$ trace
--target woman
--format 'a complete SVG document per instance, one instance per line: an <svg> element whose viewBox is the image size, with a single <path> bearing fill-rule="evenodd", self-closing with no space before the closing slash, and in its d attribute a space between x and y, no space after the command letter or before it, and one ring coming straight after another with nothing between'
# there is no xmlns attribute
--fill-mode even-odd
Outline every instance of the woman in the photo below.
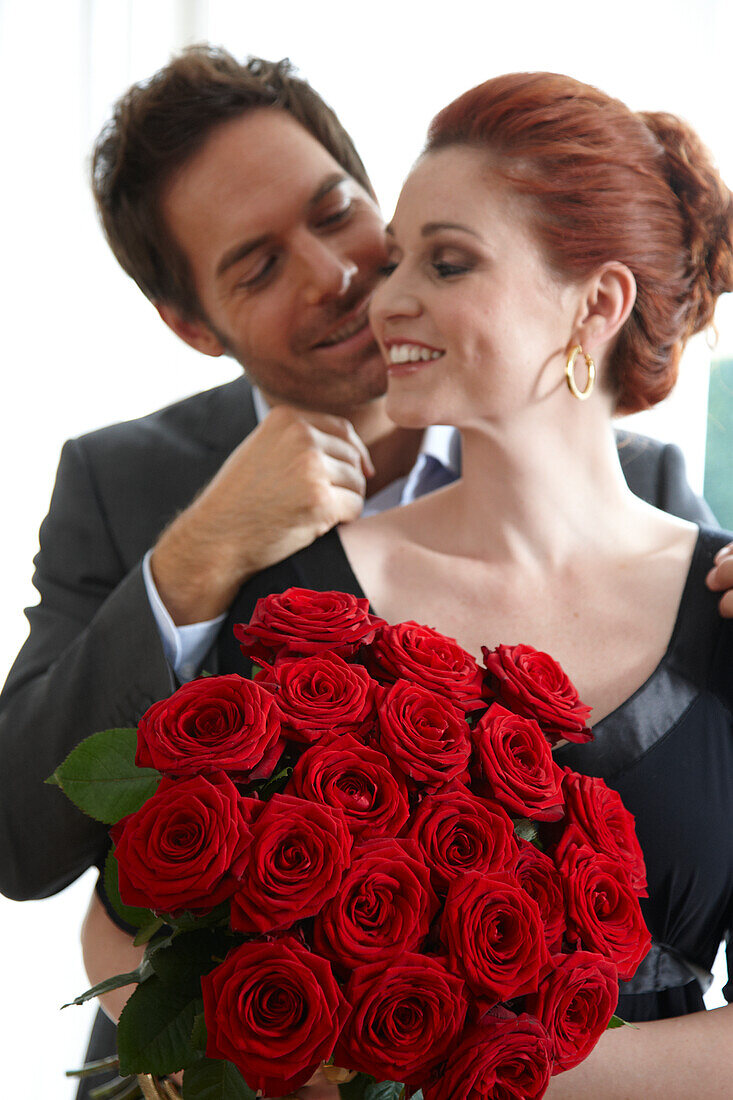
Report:
<svg viewBox="0 0 733 1100"><path fill-rule="evenodd" d="M701 975L710 968L718 943L733 925L733 686L733 633L700 583L728 535L694 527L643 504L625 486L613 443L611 416L656 404L672 389L684 341L710 324L718 294L733 289L733 201L690 129L670 115L638 115L594 89L553 74L515 74L494 79L456 100L432 122L426 150L405 184L389 233L390 261L371 307L372 324L389 369L389 412L399 425L453 424L461 429L463 480L399 510L353 523L255 578L244 590L232 618L246 620L258 596L295 584L367 593L376 612L390 622L416 618L449 635L478 657L482 644L527 642L556 656L593 710L596 742L559 749L560 762L606 778L634 812L651 882L645 912L655 943L649 959L622 989L619 1013L640 1027L607 1033L585 1065L553 1080L548 1097L586 1097L727 1095L733 1062L733 1006L702 1014ZM93 930L87 938L91 956L101 948Z"/></svg>

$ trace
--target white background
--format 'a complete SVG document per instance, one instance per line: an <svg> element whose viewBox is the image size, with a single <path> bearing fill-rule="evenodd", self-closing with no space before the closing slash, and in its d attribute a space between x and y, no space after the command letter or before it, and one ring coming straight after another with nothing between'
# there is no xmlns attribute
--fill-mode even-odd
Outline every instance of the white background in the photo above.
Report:
<svg viewBox="0 0 733 1100"><path fill-rule="evenodd" d="M46 511L60 446L67 437L150 410L236 375L238 368L229 361L204 359L175 341L133 284L119 271L97 228L86 183L88 151L114 100L132 81L150 74L183 44L207 38L239 55L289 56L339 112L365 160L386 213L390 214L402 179L418 153L429 118L456 94L496 73L521 69L560 70L598 85L639 109L670 109L691 120L713 150L729 181L733 179L729 78L733 10L724 0L628 2L603 5L584 0L424 3L376 2L360 7L342 2L182 0L0 0L0 257L2 392L0 419L3 535L0 544L0 680L26 635L22 606L36 601L29 579L39 523ZM54 900L20 904L0 899L3 962L0 992L0 1092L6 1097L69 1099L73 1092L61 1072L82 1057L91 1012L73 1007L60 1014L57 1007L85 987L78 950L78 927L93 884L89 874ZM691 350L677 395L636 427L684 446L692 483L701 488L708 350L700 339ZM733 322L729 306L719 314L720 350L733 347Z"/></svg>

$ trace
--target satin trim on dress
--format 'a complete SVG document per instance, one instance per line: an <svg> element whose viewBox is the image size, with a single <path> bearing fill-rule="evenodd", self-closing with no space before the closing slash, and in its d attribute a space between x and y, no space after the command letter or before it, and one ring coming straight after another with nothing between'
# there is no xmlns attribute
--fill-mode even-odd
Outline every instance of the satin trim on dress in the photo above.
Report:
<svg viewBox="0 0 733 1100"><path fill-rule="evenodd" d="M684 957L668 945L653 942L649 951L629 981L619 981L620 995L659 992L672 988L688 984L691 980L697 980L703 993L709 989L713 981L713 975Z"/></svg>
<svg viewBox="0 0 733 1100"><path fill-rule="evenodd" d="M671 732L699 696L699 688L686 677L663 664L639 690L618 709L593 727L594 740L583 745L568 745L556 750L555 757L559 764L592 776L611 776L636 761L654 746L662 737Z"/></svg>

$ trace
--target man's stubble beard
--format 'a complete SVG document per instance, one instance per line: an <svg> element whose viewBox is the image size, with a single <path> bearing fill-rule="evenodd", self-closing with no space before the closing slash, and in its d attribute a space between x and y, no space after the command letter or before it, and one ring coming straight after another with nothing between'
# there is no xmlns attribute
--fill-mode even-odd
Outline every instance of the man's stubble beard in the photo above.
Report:
<svg viewBox="0 0 733 1100"><path fill-rule="evenodd" d="M366 363L352 373L341 375L328 372L322 368L311 369L310 375L293 374L281 363L261 367L256 361L253 365L239 348L209 322L209 327L224 348L224 353L238 363L251 383L259 388L270 405L287 404L314 412L328 413L333 415L348 416L350 412L384 400L387 387L387 372L380 354L370 355Z"/></svg>

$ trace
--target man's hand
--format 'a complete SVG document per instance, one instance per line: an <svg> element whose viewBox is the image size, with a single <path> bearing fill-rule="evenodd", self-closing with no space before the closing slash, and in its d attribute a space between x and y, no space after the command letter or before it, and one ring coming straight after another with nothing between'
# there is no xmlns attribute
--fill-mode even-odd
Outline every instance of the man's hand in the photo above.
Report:
<svg viewBox="0 0 733 1100"><path fill-rule="evenodd" d="M359 516L363 505L367 478L374 473L369 453L348 420L336 416L307 412L280 405L238 446L205 489L162 534L150 559L157 590L177 626L211 619L227 609L241 584L255 573L305 547L339 523L352 521Z"/></svg>
<svg viewBox="0 0 733 1100"><path fill-rule="evenodd" d="M725 618L733 618L733 543L729 543L718 552L714 560L715 564L708 574L706 580L707 585L712 591L724 593L719 602L720 614Z"/></svg>

